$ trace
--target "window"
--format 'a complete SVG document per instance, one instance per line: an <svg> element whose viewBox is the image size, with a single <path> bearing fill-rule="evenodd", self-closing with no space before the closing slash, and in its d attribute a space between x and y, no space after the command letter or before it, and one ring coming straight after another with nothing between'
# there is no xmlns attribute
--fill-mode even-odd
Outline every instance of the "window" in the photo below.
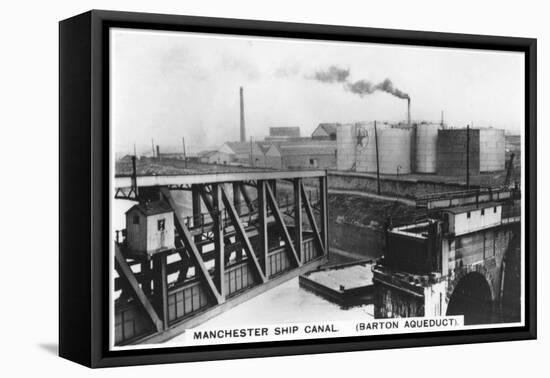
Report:
<svg viewBox="0 0 550 378"><path fill-rule="evenodd" d="M165 219L159 219L157 223L158 227L158 231L164 231L165 229Z"/></svg>
<svg viewBox="0 0 550 378"><path fill-rule="evenodd" d="M139 225L140 221L139 223L139 217L140 216L136 215L134 216L133 217L133 224L135 225Z"/></svg>
<svg viewBox="0 0 550 378"><path fill-rule="evenodd" d="M497 207L495 206L493 210L494 210L494 213L498 212L497 211Z"/></svg>
<svg viewBox="0 0 550 378"><path fill-rule="evenodd" d="M467 217L469 220L471 216L471 212L467 212Z"/></svg>
<svg viewBox="0 0 550 378"><path fill-rule="evenodd" d="M482 209L481 212L481 216L484 216L485 214L485 209Z"/></svg>

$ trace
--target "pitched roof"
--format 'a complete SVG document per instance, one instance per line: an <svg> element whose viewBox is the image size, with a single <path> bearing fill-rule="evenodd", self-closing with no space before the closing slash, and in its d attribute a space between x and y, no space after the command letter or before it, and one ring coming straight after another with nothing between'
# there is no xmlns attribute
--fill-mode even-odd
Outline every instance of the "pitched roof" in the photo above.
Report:
<svg viewBox="0 0 550 378"><path fill-rule="evenodd" d="M218 151L214 150L206 150L204 151L200 151L198 154L199 157L207 157L211 156Z"/></svg>
<svg viewBox="0 0 550 378"><path fill-rule="evenodd" d="M281 150L277 144L275 143L271 143L273 144L265 145L263 147L265 151L264 154L267 155L270 150L270 156L273 156L272 152L277 152L278 155L282 155Z"/></svg>
<svg viewBox="0 0 550 378"><path fill-rule="evenodd" d="M263 152L259 144L254 142L251 146L251 142L226 142L225 145L226 145L236 154L249 154L251 153L251 149L252 147L252 153L255 154L263 154Z"/></svg>
<svg viewBox="0 0 550 378"><path fill-rule="evenodd" d="M320 123L317 128L316 128L312 134L313 135L315 135L316 134L318 130L323 130L327 135L336 134L337 130L337 125L338 127L339 123Z"/></svg>
<svg viewBox="0 0 550 378"><path fill-rule="evenodd" d="M134 210L138 210L139 211L146 216L149 216L159 214L168 213L173 211L169 204L164 201L160 200L156 201L136 204L126 212L126 214Z"/></svg>

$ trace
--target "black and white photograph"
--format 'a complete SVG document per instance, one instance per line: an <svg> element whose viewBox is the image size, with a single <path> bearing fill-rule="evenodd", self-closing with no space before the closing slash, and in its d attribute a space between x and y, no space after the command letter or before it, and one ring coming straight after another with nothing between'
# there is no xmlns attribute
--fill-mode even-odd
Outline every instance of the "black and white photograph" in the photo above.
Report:
<svg viewBox="0 0 550 378"><path fill-rule="evenodd" d="M380 378L442 376L446 378L539 377L547 369L550 332L544 321L550 310L546 228L550 206L549 162L550 30L544 2L396 0L374 2L270 0L90 0L28 1L3 3L1 83L2 97L2 284L0 377L69 377L196 378L338 378L349 375Z"/></svg>
<svg viewBox="0 0 550 378"><path fill-rule="evenodd" d="M112 27L109 32L109 105L110 155L109 348L115 350L263 342L516 327L525 325L525 84L524 52L254 36Z"/></svg>

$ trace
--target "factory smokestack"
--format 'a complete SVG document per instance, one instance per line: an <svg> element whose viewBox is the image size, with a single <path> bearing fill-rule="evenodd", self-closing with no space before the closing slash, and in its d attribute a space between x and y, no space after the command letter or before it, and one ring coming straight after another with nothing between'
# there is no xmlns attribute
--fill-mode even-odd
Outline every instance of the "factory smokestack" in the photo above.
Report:
<svg viewBox="0 0 550 378"><path fill-rule="evenodd" d="M242 142L246 142L245 119L244 116L244 104L243 91L243 87L240 87L240 141Z"/></svg>
<svg viewBox="0 0 550 378"><path fill-rule="evenodd" d="M410 106L411 102L410 97L407 97L407 119L408 125L410 128L411 124L411 119Z"/></svg>

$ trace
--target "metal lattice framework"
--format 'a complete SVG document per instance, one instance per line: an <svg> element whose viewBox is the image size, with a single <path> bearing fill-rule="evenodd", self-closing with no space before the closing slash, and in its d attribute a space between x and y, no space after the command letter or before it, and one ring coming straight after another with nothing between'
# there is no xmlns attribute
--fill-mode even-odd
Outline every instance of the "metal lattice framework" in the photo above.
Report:
<svg viewBox="0 0 550 378"><path fill-rule="evenodd" d="M249 173L164 176L120 177L115 179L115 197L140 201L163 199L174 213L175 247L151 255L140 255L130 250L125 240L115 242L115 267L118 275L114 282L115 292L119 294L115 302L115 335L117 345L164 341L289 279L317 267L326 261L328 249L327 224L327 177L325 171L271 171ZM182 211L174 195L177 190L191 193L191 211ZM303 213L309 224L309 228L304 228ZM311 199L311 193L317 193L316 202Z"/></svg>

